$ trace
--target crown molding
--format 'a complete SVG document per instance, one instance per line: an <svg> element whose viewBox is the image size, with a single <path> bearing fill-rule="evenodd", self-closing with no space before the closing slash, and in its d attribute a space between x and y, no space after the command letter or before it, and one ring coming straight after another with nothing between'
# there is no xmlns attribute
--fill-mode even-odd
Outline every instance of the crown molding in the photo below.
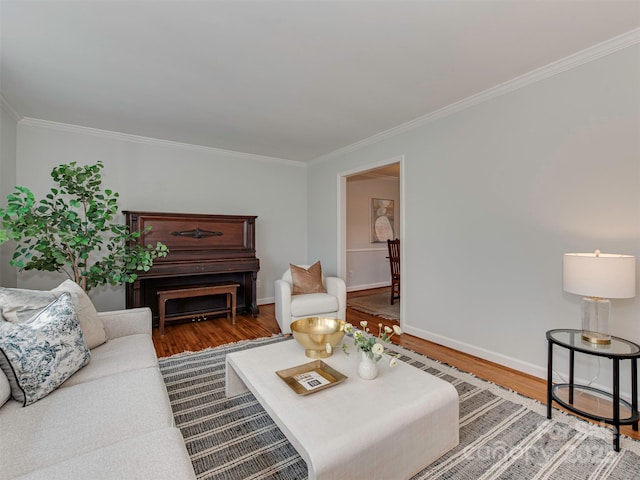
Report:
<svg viewBox="0 0 640 480"><path fill-rule="evenodd" d="M241 152L226 150L217 148L172 141L94 128L38 119L27 117L23 117L18 123L22 125L95 136L116 140L139 143L150 145L192 150L221 155L229 156L241 159L264 162L275 163L299 167L307 167L304 162Z"/></svg>
<svg viewBox="0 0 640 480"><path fill-rule="evenodd" d="M22 118L8 102L1 93L0 95L0 105L4 111L5 110L18 124L22 119Z"/></svg>
<svg viewBox="0 0 640 480"><path fill-rule="evenodd" d="M482 103L567 71L629 47L640 43L640 27L571 55L468 97L430 113L334 151L311 160L306 164L310 165L317 164L379 142L385 139L393 137Z"/></svg>

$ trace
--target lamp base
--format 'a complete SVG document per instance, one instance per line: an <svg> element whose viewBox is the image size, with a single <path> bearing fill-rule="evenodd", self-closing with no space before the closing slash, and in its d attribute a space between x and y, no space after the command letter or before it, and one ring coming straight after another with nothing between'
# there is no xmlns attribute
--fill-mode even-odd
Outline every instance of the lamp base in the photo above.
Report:
<svg viewBox="0 0 640 480"><path fill-rule="evenodd" d="M582 339L590 343L604 345L611 343L611 336L609 332L610 301L606 299L594 297L583 297L582 302Z"/></svg>
<svg viewBox="0 0 640 480"><path fill-rule="evenodd" d="M582 339L590 343L600 345L607 345L611 343L611 335L605 335L600 333L582 330Z"/></svg>

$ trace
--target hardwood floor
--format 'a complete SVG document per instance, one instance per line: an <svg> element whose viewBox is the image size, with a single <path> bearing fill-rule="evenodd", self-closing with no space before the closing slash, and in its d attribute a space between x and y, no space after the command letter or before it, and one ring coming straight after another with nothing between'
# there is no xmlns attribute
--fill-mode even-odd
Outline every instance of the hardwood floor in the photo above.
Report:
<svg viewBox="0 0 640 480"><path fill-rule="evenodd" d="M187 351L196 351L229 343L275 335L280 333L273 304L260 305L260 314L256 319L250 315L237 315L236 325L232 325L230 320L223 317L201 322L186 323L165 326L165 336L160 336L157 328L153 328L153 340L158 357L163 357ZM546 381L532 376L419 338L408 334L393 337L395 343L432 358L473 374L478 377L500 385L546 404ZM386 320L347 308L347 321L355 325L365 320L372 324L382 323L391 326L394 322ZM348 293L350 298L380 292L388 292L388 288ZM622 426L622 433L640 441L640 433L632 430L630 426Z"/></svg>

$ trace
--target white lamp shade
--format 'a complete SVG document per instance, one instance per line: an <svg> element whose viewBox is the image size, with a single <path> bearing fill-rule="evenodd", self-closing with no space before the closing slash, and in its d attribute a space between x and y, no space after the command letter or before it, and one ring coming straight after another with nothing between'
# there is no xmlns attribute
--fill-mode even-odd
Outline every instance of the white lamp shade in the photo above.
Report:
<svg viewBox="0 0 640 480"><path fill-rule="evenodd" d="M563 287L565 291L589 297L612 298L630 298L635 296L636 286L635 257L630 255L596 253L572 253L564 254L563 261Z"/></svg>

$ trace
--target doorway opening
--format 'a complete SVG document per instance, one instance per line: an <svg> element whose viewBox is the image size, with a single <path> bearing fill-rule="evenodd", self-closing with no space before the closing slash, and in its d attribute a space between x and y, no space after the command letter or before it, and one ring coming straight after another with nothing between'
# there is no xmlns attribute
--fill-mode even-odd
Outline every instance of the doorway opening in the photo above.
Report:
<svg viewBox="0 0 640 480"><path fill-rule="evenodd" d="M346 282L348 292L367 292L365 291L391 287L391 276L388 255L387 239L403 239L404 225L403 164L404 158L400 156L376 163L365 165L351 171L343 172L338 175L339 188L338 213L338 273ZM402 308L402 298L394 303Z"/></svg>

